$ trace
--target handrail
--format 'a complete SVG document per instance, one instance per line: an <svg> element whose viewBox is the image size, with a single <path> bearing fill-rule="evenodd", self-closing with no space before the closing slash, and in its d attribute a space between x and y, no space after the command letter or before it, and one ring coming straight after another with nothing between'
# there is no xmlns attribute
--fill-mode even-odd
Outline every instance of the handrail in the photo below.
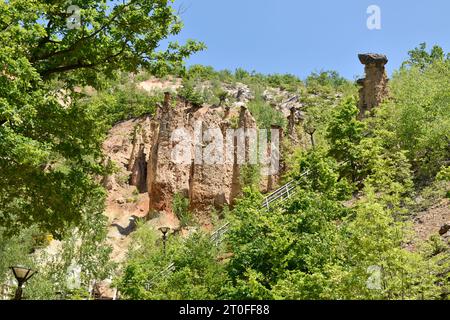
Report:
<svg viewBox="0 0 450 320"><path fill-rule="evenodd" d="M261 206L265 207L267 210L270 209L270 204L279 199L283 199L288 198L295 193L294 191L299 184L299 180L297 178L296 180L292 180L287 183L276 190L264 198L263 202L262 202ZM300 178L309 174L309 170L298 177Z"/></svg>
<svg viewBox="0 0 450 320"><path fill-rule="evenodd" d="M295 189L299 184L299 180L292 180L287 183L276 190L264 198L262 205L269 209L269 205L279 199L285 199L285 195L288 198L295 193ZM225 224L215 230L210 236L210 240L217 246L223 241L223 235L229 231L230 222L226 222ZM173 272L175 269L175 264L172 262L164 269L155 276L149 281L145 285L146 290L150 290L155 278L161 276L167 275L169 272ZM309 174L309 170L298 177L300 178L304 176Z"/></svg>
<svg viewBox="0 0 450 320"><path fill-rule="evenodd" d="M166 276L169 272L173 272L175 269L175 263L173 262L171 262L168 266L153 277L148 281L145 283L145 287L146 291L149 291L153 284L155 279L158 277L162 276Z"/></svg>
<svg viewBox="0 0 450 320"><path fill-rule="evenodd" d="M217 247L222 241L222 236L226 233L228 232L229 228L230 222L228 222L226 223L217 229L211 234L210 238L216 245Z"/></svg>
<svg viewBox="0 0 450 320"><path fill-rule="evenodd" d="M292 180L287 183L276 190L264 198L263 202L261 206L266 208L267 210L270 208L270 204L280 199L288 198L295 193L295 189L299 184L299 179L295 180ZM229 228L230 222L227 222L212 233L210 238L217 246L223 241L222 236L228 232ZM300 178L309 174L309 170L298 177Z"/></svg>

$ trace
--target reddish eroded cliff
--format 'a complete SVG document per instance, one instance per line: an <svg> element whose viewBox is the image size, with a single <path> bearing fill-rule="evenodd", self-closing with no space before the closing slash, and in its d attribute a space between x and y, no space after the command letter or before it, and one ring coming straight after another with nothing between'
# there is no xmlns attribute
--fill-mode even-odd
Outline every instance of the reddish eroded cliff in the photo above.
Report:
<svg viewBox="0 0 450 320"><path fill-rule="evenodd" d="M231 203L241 190L240 181L240 166L236 160L236 149L238 143L244 143L245 155L248 159L250 141L246 140L239 142L232 135L235 124L246 133L250 129L256 129L256 122L248 110L244 107L230 109L220 107L194 106L179 101L175 106L166 104L160 107L156 118L160 125L158 134L152 146L151 156L148 165L148 186L150 202L150 213L163 212L171 212L172 199L176 193L180 193L189 198L191 209L199 212L212 208L219 208Z"/></svg>

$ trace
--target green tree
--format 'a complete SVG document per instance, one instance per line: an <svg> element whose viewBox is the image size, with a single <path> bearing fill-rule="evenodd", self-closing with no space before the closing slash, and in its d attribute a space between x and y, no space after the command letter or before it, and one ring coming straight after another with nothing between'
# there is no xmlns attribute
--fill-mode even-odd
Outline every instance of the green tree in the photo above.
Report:
<svg viewBox="0 0 450 320"><path fill-rule="evenodd" d="M338 229L331 228L335 236L331 244L321 243L326 246L327 255L320 263L316 260L309 270L290 270L286 272L286 276L280 279L273 289L274 298L283 299L380 299L384 300L407 299L437 299L442 290L436 284L436 278L437 265L419 252L412 252L402 247L407 238L407 226L401 222L395 221L390 210L385 209L383 204L377 201L377 196L367 190L366 197L357 203L350 213L343 218ZM310 261L313 251L304 253L304 259ZM328 239L326 234L321 233L322 238Z"/></svg>
<svg viewBox="0 0 450 320"><path fill-rule="evenodd" d="M450 53L446 56L442 47L436 45L431 49L429 53L427 52L426 47L426 43L421 43L418 47L408 52L409 59L402 63L402 67L416 67L423 70L432 64L437 61L444 61L445 59L450 60Z"/></svg>
<svg viewBox="0 0 450 320"><path fill-rule="evenodd" d="M71 3L80 7L81 21L79 28L68 28L67 3L61 2L12 0L0 2L0 40L3 44L0 50L0 208L0 224L13 232L24 226L36 224L60 237L71 224L79 223L84 215L89 215L91 199L102 202L105 195L93 177L102 173L100 147L105 129L98 120L96 110L80 104L76 86L92 85L98 86L117 71L137 72L139 68L146 68L159 75L180 65L185 57L203 48L202 44L190 40L183 46L171 42L164 51L157 51L160 41L180 32L182 24L167 0L133 0L125 3L85 0Z"/></svg>
<svg viewBox="0 0 450 320"><path fill-rule="evenodd" d="M300 182L300 188L314 191L326 195L328 198L333 199L346 200L351 194L352 190L352 186L348 183L346 179L340 179L339 171L340 167L336 160L329 156L324 148L319 148L301 154L296 160L298 163L298 171L291 172L289 176ZM302 175L307 174L307 176Z"/></svg>
<svg viewBox="0 0 450 320"><path fill-rule="evenodd" d="M365 123L357 120L358 109L355 100L352 98L344 101L340 107L336 110L334 117L330 120L330 124L328 129L327 136L329 143L329 154L334 157L337 161L341 163L341 175L350 179L352 183L360 182L362 178L362 174L367 168L364 162L361 146L363 140L366 127Z"/></svg>
<svg viewBox="0 0 450 320"><path fill-rule="evenodd" d="M404 150L415 174L415 182L421 185L430 183L441 168L447 164L450 159L449 155L450 129L450 94L448 89L450 85L450 60L446 61L436 61L423 70L417 67L413 67L409 69L402 69L394 75L390 83L392 99L388 101L378 109L373 131L381 140L385 149L400 151Z"/></svg>
<svg viewBox="0 0 450 320"><path fill-rule="evenodd" d="M348 80L347 80L341 76L340 76L338 72L333 70L329 70L331 71L326 71L314 72L309 75L306 80L307 87L308 86L328 86L336 88L348 84Z"/></svg>
<svg viewBox="0 0 450 320"><path fill-rule="evenodd" d="M228 238L230 248L234 254L227 268L230 279L225 291L227 298L242 299L437 299L446 289L436 285L441 268L422 251L410 251L404 247L411 239L410 225L399 219L397 215L401 202L393 196L398 192L397 182L407 179L408 175L399 170L397 174L391 173L379 181L375 177L366 183L362 196L351 205L343 206L340 200L331 198L335 184L302 183L303 187L284 204L274 205L268 210L260 209L261 196L247 188L243 198L238 201L230 217L232 225ZM333 181L338 174L330 168L319 170L311 179L321 181ZM387 183L383 190L379 190L379 183ZM319 168L327 167L325 161ZM395 169L386 167L384 172Z"/></svg>
<svg viewBox="0 0 450 320"><path fill-rule="evenodd" d="M336 235L336 226L335 221L345 214L344 207L323 195L305 190L300 191L284 205L280 206L273 205L269 211L258 207L262 200L258 194L246 189L245 197L238 201L231 217L232 225L228 238L231 250L234 254L227 268L232 282L227 291L230 298L239 299L263 299L274 298L272 290L277 283L286 277L289 272L296 270L307 273L313 272L334 255L334 239ZM304 292L312 297L313 292Z"/></svg>
<svg viewBox="0 0 450 320"><path fill-rule="evenodd" d="M160 243L158 243L156 234L146 226L141 226L134 235L133 247L129 252L128 258L122 276L117 279L118 287L126 299L171 299L175 300L184 299L219 299L227 278L223 265L218 260L220 250L210 240L208 235L199 232L191 235L185 240L171 235L168 241L166 255L162 252ZM168 269L168 265L174 267Z"/></svg>
<svg viewBox="0 0 450 320"><path fill-rule="evenodd" d="M178 91L178 95L182 98L187 102L191 103L196 106L200 106L204 104L205 100L203 96L201 91L197 89L196 83L194 80L190 79L184 79L183 82L182 86Z"/></svg>

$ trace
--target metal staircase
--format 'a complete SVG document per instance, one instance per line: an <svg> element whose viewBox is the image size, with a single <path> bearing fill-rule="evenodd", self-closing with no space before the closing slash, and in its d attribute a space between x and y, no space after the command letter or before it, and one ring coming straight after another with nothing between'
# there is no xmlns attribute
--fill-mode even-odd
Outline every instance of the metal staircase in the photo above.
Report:
<svg viewBox="0 0 450 320"><path fill-rule="evenodd" d="M300 183L300 177L301 178L309 174L309 170L299 176L299 179L292 180L279 188L273 192L266 196L260 206L266 209L266 210L270 210L270 205L275 203L284 201L289 198L296 193L298 184ZM223 236L229 231L230 222L227 222L222 226L215 230L211 235L211 240L217 247L223 240Z"/></svg>
<svg viewBox="0 0 450 320"><path fill-rule="evenodd" d="M261 206L269 210L272 203L279 201L283 201L289 198L296 193L296 189L300 182L299 179L295 179L297 180L292 180L279 188L264 198L263 202L262 202ZM301 178L309 174L309 171L304 172L299 178Z"/></svg>
<svg viewBox="0 0 450 320"><path fill-rule="evenodd" d="M301 175L300 175L299 179L293 180L287 183L265 197L262 203L261 202L261 207L269 210L271 204L284 201L289 198L296 193L297 187L300 182L300 178L308 175L310 171L307 171ZM230 222L226 222L226 223L214 231L210 236L211 241L217 246L219 246L223 240L225 235L229 230ZM151 290L152 285L155 279L159 277L164 277L168 275L175 270L175 263L171 263L153 278L146 283L146 290Z"/></svg>
<svg viewBox="0 0 450 320"><path fill-rule="evenodd" d="M228 232L229 228L230 222L228 222L226 223L217 229L212 233L210 238L213 243L217 246L222 242L223 238L224 235Z"/></svg>

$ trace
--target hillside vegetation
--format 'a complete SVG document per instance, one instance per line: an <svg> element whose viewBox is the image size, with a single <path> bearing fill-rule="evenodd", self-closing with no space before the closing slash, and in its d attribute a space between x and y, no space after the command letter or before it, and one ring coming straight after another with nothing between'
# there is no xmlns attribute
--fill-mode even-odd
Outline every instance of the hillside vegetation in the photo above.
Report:
<svg viewBox="0 0 450 320"><path fill-rule="evenodd" d="M284 79L284 90L298 90L304 97L313 91L317 96L316 104L305 101L306 113L321 115L316 134L321 137L313 148L298 148L290 153L286 178L300 181L299 191L287 201L268 210L260 206L263 197L251 183L234 208L224 214L232 227L221 245L217 248L206 234L196 233L187 239L171 238L168 245L170 252L164 255L158 247L149 245L156 235L144 225L138 229L123 275L116 282L124 296L133 299L439 299L448 297L448 273L450 266L447 241L436 234L425 241L416 242L412 222L418 212L442 201L448 206L450 175L450 97L448 92L450 77L450 60L443 57L415 61L413 50L406 66L395 73L390 85L391 96L377 111L374 117L359 121L355 98L347 97L336 107L329 107L327 94L339 92L345 97L352 87L346 82L341 82L330 74L314 75L304 84L287 77L262 78L257 75L239 80L253 85L278 86L277 80ZM197 66L194 70L197 77L206 80L224 77L224 73L200 74ZM176 270L161 273L172 261ZM146 286L148 279L152 279L150 291ZM302 176L308 169L311 174ZM227 79L234 78L226 72Z"/></svg>
<svg viewBox="0 0 450 320"><path fill-rule="evenodd" d="M91 299L88 289L94 281L108 279L124 299L449 299L450 271L450 57L437 45L428 52L425 43L409 52L409 58L389 81L390 96L367 118L358 117L357 85L333 71L318 71L303 79L290 75L266 75L241 69L217 71L210 67L198 65L185 68L183 60L206 47L193 39L184 44L168 43L164 49L159 44L182 31L182 23L167 0L137 0L129 2L82 1L84 18L80 28L67 30L66 9L60 2L12 0L0 2L0 191L0 286L15 287L9 266L24 265L38 271L24 290L26 299ZM172 209L182 227L169 234L166 244L161 242L161 234L143 219L132 225L130 247L123 264L111 261L112 246L108 243L108 219L105 214L108 191L101 182L118 170L101 148L111 129L119 123L145 116L153 118L163 101L165 90L172 91L172 102L225 109L247 107L260 129L276 126L288 131L288 115L294 104L297 120L294 127L296 139L285 138L282 145L282 175L278 184L294 181L299 185L291 197L268 208L261 206L264 196L261 192L259 166L244 166L239 173L243 190L232 205L209 210L207 218L211 227L219 228L228 222L228 232L219 239L211 239L211 230L204 229L183 194L173 195ZM423 217L437 208L445 221L433 221L419 237L417 225L429 221ZM146 89L142 84L150 79L171 84L166 88ZM140 194L136 188L124 202L138 201ZM237 126L238 118L231 118L231 126ZM126 185L129 180L126 175L119 183Z"/></svg>

